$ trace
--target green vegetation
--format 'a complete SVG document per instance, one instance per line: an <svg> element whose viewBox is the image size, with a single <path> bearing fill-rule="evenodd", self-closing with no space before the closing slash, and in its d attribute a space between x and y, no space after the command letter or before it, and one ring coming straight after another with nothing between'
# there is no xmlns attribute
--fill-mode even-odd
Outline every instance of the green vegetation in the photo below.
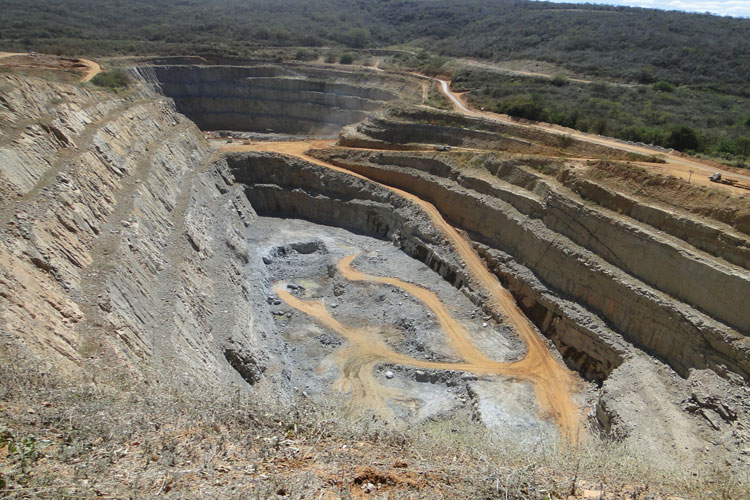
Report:
<svg viewBox="0 0 750 500"><path fill-rule="evenodd" d="M5 49L88 54L144 53L181 54L188 52L245 56L248 50L263 47L295 47L346 46L359 49L409 44L443 56L482 58L492 60L525 59L547 61L577 73L594 77L650 84L662 80L678 85L697 84L748 97L750 91L750 20L706 15L617 7L510 0L494 2L479 0L388 0L375 2L366 0L211 0L4 0L0 28L0 41Z"/></svg>
<svg viewBox="0 0 750 500"><path fill-rule="evenodd" d="M477 58L490 61L537 60L561 69L549 79L518 78L486 73L461 73L455 78L461 89L469 90L476 105L530 119L549 121L581 130L717 156L740 164L746 161L750 136L750 20L706 15L621 7L508 0L499 2L436 0L278 0L128 0L5 0L0 25L0 42L5 50L31 50L69 55L163 54L220 57L312 60L322 56L327 63L351 64L361 57L376 56L383 65L439 76L450 76L450 57ZM576 74L599 82L585 85L568 76ZM117 88L117 81L106 81L104 87Z"/></svg>
<svg viewBox="0 0 750 500"><path fill-rule="evenodd" d="M453 87L460 91L470 91L469 98L474 106L493 110L521 118L549 122L583 131L616 137L625 140L648 143L684 151L702 153L744 165L750 152L750 132L747 122L747 111L750 107L750 98L728 94L692 85L683 85L676 87L665 81L647 85L629 84L584 83L568 80L562 86L553 78L515 76L475 70L458 72L453 80Z"/></svg>
<svg viewBox="0 0 750 500"><path fill-rule="evenodd" d="M350 53L346 53L341 56L339 60L340 64L347 64L345 65L351 64L354 62L355 58L354 54Z"/></svg>
<svg viewBox="0 0 750 500"><path fill-rule="evenodd" d="M671 83L664 81L660 81L653 84L652 87L655 91L672 92L676 89L675 88Z"/></svg>
<svg viewBox="0 0 750 500"><path fill-rule="evenodd" d="M113 70L115 71L102 72L93 77L90 82L97 86L113 90L119 90L127 88L130 82L129 76L122 70Z"/></svg>

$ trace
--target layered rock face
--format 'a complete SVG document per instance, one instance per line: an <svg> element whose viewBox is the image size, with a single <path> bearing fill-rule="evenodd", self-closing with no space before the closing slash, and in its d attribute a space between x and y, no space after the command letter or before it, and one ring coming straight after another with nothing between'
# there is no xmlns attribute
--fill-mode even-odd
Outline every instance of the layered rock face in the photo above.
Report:
<svg viewBox="0 0 750 500"><path fill-rule="evenodd" d="M259 215L308 220L387 241L432 269L482 309L485 299L448 242L419 207L378 184L319 165L272 153L213 154L197 126L177 111L182 110L202 128L325 134L364 117L395 96L399 82L382 91L379 75L360 83L355 73L324 74L310 68L153 66L134 71L176 101L140 87L125 98L45 81L5 76L0 82L0 287L1 341L70 372L89 362L121 366L140 377L148 367L191 384L240 383L242 387L294 387L294 375L287 355L294 347L281 334L276 301L266 260L279 259L280 253L317 254L326 280L336 281L336 271L324 266L325 237L286 242L277 248L255 248L264 231L278 231L284 224L259 223ZM748 464L732 453L746 441L750 410L744 397L750 375L750 309L744 306L750 291L747 239L740 233L661 208L642 205L594 183L539 174L537 157L460 163L451 155L331 150L317 156L382 184L403 189L435 205L449 222L466 233L491 270L508 286L530 319L557 348L567 364L591 382L591 420L598 429L632 436L647 449L655 439L672 459L695 458L710 445L731 458L733 466ZM552 153L563 146L558 137L534 136L473 122L433 123L434 114L417 112L386 118L377 116L344 131L342 143L386 148L449 144L491 147L532 154ZM566 154L609 154L581 143L566 145ZM325 346L333 343L324 332L311 330Z"/></svg>
<svg viewBox="0 0 750 500"><path fill-rule="evenodd" d="M225 130L325 135L337 134L342 126L361 121L372 111L380 108L387 102L398 97L394 91L385 90L385 80L375 74L364 78L360 72L324 71L302 67L259 66L246 67L226 66L153 66L136 68L134 72L142 79L156 85L163 94L174 99L177 109L204 130ZM396 84L396 90L409 84Z"/></svg>
<svg viewBox="0 0 750 500"><path fill-rule="evenodd" d="M570 324L554 320L570 316L557 314L560 307L538 292L531 298L532 283L542 283L558 297L571 299L604 320L633 344L665 360L680 374L687 376L690 369L710 368L718 372L730 370L745 378L750 377L750 350L746 332L750 329L748 308L743 306L746 297L750 295L750 274L745 268L714 258L676 238L668 238L650 227L591 206L519 165L490 163L480 170L461 170L437 160L382 153L369 153L357 155L341 154L330 157L334 163L378 181L412 192L436 205L446 217L486 247L481 250L491 267L501 269L509 259L528 271L500 271L506 281L514 282L520 301L538 305L528 307L542 330L562 339L565 335L554 332L556 328L570 329ZM594 358L601 347L597 341L587 348L585 344L569 346ZM612 356L603 356L606 366L613 366ZM533 280L519 281L518 275L534 276Z"/></svg>
<svg viewBox="0 0 750 500"><path fill-rule="evenodd" d="M510 289L530 319L553 342L568 365L600 387L592 419L605 431L624 438L643 451L657 447L659 457L691 462L704 454L724 453L718 449L736 449L745 437L742 429L748 418L748 406L741 402L749 372L747 336L733 323L741 324L744 309L735 302L746 296L747 270L710 255L677 239L603 208L586 203L560 185L523 165L523 161L489 162L474 170L453 166L448 155L333 151L315 153L319 158L384 184L406 190L435 205L454 226L467 232L487 264ZM260 214L288 218L299 218L388 239L405 252L425 263L481 307L485 305L480 293L443 237L435 231L419 208L375 184L324 167L270 153L233 154L226 159L237 181L247 185L246 194ZM736 304L732 307L715 307L724 303ZM686 277L680 270L693 270ZM723 289L731 282L734 290Z"/></svg>
<svg viewBox="0 0 750 500"><path fill-rule="evenodd" d="M73 373L88 360L122 367L141 377L149 365L161 373L192 381L239 380L238 368L250 383L261 377L264 356L257 341L264 321L247 304L251 293L241 276L247 260L244 230L255 215L242 189L234 184L225 163L214 163L199 130L175 110L171 102L146 90L137 90L126 98L45 81L4 76L1 82L0 115L2 122L0 187L2 196L0 244L0 298L3 344L46 361L55 370Z"/></svg>
<svg viewBox="0 0 750 500"><path fill-rule="evenodd" d="M342 131L339 143L344 146L391 150L408 149L424 149L424 144L458 146L527 154L539 154L552 156L599 157L628 160L648 159L644 156L558 134L538 128L484 120L429 108L396 108L370 115L365 121L345 127Z"/></svg>

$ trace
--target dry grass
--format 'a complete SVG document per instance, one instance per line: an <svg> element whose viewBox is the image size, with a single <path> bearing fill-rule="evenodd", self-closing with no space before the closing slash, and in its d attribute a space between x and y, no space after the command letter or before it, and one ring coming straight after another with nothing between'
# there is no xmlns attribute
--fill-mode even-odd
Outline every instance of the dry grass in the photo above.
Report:
<svg viewBox="0 0 750 500"><path fill-rule="evenodd" d="M334 408L315 406L303 397L290 406L260 401L251 391L225 389L212 392L154 382L155 377L136 382L124 373L97 367L96 384L90 376L64 381L34 363L16 356L0 366L0 496L7 498L131 498L150 497L183 498L502 498L506 499L582 497L586 491L602 490L612 498L659 498L659 492L704 498L743 498L750 490L729 478L717 475L697 477L654 471L617 443L592 443L578 447L522 443L492 436L467 416L406 427L371 418L352 421Z"/></svg>

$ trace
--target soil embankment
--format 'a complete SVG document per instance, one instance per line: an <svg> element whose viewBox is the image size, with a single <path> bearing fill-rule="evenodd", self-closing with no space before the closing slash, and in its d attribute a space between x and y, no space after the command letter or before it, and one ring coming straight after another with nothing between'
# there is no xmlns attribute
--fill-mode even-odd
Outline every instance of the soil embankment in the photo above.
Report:
<svg viewBox="0 0 750 500"><path fill-rule="evenodd" d="M102 71L100 64L92 60L80 58L60 57L47 54L0 52L0 59L6 59L0 63L0 66L16 69L27 70L37 70L72 71L83 72L80 82L88 82L94 77Z"/></svg>

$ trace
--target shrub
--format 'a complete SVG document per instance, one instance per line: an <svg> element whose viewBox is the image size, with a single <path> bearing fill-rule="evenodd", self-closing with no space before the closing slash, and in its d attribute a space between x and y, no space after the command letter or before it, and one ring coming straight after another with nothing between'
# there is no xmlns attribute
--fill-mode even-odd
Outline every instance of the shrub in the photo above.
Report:
<svg viewBox="0 0 750 500"><path fill-rule="evenodd" d="M559 87L567 85L569 82L568 78L565 74L561 73L557 73L552 77L551 82L552 84Z"/></svg>
<svg viewBox="0 0 750 500"><path fill-rule="evenodd" d="M528 94L523 94L505 102L500 102L497 106L498 111L505 113L511 116L537 121L542 120L545 114L545 109L541 102L539 97Z"/></svg>
<svg viewBox="0 0 750 500"><path fill-rule="evenodd" d="M573 143L573 139L570 135L566 134L565 135L561 135L558 139L558 143L561 148L566 148L570 147Z"/></svg>
<svg viewBox="0 0 750 500"><path fill-rule="evenodd" d="M317 59L318 55L316 52L301 49L296 51L294 58L295 60L304 61L308 61L312 60Z"/></svg>
<svg viewBox="0 0 750 500"><path fill-rule="evenodd" d="M656 80L651 69L652 68L642 68L635 73L635 78L637 82L643 84L647 84L654 83Z"/></svg>
<svg viewBox="0 0 750 500"><path fill-rule="evenodd" d="M355 59L354 55L350 53L344 53L340 58L339 62L342 64L348 65L353 63Z"/></svg>
<svg viewBox="0 0 750 500"><path fill-rule="evenodd" d="M735 149L738 154L746 157L750 155L750 136L744 136L736 139L735 142Z"/></svg>
<svg viewBox="0 0 750 500"><path fill-rule="evenodd" d="M608 127L607 120L603 118L601 118L594 122L592 129L593 132L599 135L605 135L607 131Z"/></svg>
<svg viewBox="0 0 750 500"><path fill-rule="evenodd" d="M685 126L681 126L671 131L668 136L666 142L668 147L681 151L690 150L699 151L700 143L699 138L694 130Z"/></svg>
<svg viewBox="0 0 750 500"><path fill-rule="evenodd" d="M668 92L672 92L676 89L675 88L672 84L666 81L658 81L652 85L652 87L655 91Z"/></svg>
<svg viewBox="0 0 750 500"><path fill-rule="evenodd" d="M103 72L96 75L91 81L91 83L97 86L114 90L127 88L130 83L130 78L124 70L115 70L113 71Z"/></svg>

